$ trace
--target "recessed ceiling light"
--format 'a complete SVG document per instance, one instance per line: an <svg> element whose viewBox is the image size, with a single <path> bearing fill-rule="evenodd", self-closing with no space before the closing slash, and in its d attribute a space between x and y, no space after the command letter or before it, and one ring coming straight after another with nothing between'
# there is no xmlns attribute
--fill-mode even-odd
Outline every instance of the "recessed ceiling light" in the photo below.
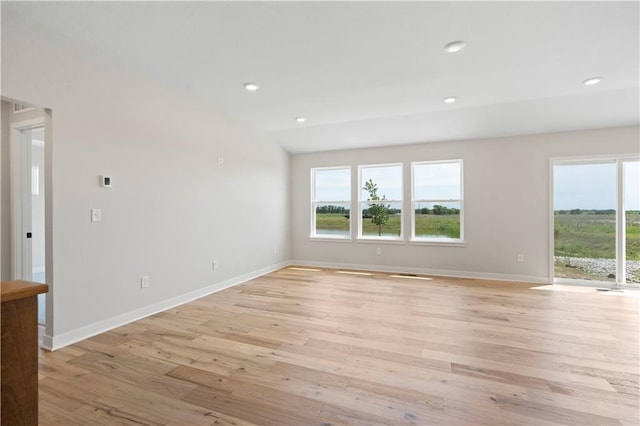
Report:
<svg viewBox="0 0 640 426"><path fill-rule="evenodd" d="M296 122L300 123L304 123L306 120L306 118L304 117L296 117Z"/></svg>
<svg viewBox="0 0 640 426"><path fill-rule="evenodd" d="M449 53L453 53L458 52L463 49L465 48L466 44L464 41L459 40L457 41L453 41L449 43L446 44L443 49L447 52Z"/></svg>
<svg viewBox="0 0 640 426"><path fill-rule="evenodd" d="M259 89L259 85L255 83L247 82L248 83L244 83L244 88L248 91L255 91Z"/></svg>
<svg viewBox="0 0 640 426"><path fill-rule="evenodd" d="M595 85L599 83L603 80L603 77L597 76L599 77L592 77L587 79L583 81L583 84L588 86Z"/></svg>
<svg viewBox="0 0 640 426"><path fill-rule="evenodd" d="M456 102L457 98L452 96L444 98L444 102L448 104L450 104Z"/></svg>

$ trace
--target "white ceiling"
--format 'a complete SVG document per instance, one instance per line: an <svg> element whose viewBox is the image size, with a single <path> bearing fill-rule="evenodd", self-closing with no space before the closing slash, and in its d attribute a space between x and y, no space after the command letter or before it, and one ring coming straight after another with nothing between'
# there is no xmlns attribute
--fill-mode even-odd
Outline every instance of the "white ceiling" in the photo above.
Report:
<svg viewBox="0 0 640 426"><path fill-rule="evenodd" d="M85 44L154 77L272 135L291 153L399 144L492 137L639 124L639 3L603 2L259 2L13 3L2 2L2 19L16 15ZM466 40L467 48L456 54L445 54L442 46L453 40ZM601 84L588 87L581 82L591 76L605 76ZM242 84L251 81L261 85L257 92L246 92ZM448 96L458 96L456 104L446 104L441 100ZM295 123L296 116L306 116L306 123Z"/></svg>

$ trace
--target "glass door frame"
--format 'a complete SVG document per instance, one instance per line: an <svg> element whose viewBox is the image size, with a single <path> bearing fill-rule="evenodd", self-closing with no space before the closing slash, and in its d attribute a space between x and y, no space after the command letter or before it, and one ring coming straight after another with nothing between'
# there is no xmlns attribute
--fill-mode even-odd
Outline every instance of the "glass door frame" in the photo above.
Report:
<svg viewBox="0 0 640 426"><path fill-rule="evenodd" d="M594 280L559 278L555 278L555 244L554 225L555 221L554 210L554 166L561 165L616 164L616 236L615 240L616 266L616 279L612 286L615 288L627 287L626 276L626 219L625 202L624 163L640 161L640 156L636 154L625 154L623 155L595 156L565 157L551 157L549 164L549 275L551 284L563 284L600 287L605 286L611 286L612 282Z"/></svg>

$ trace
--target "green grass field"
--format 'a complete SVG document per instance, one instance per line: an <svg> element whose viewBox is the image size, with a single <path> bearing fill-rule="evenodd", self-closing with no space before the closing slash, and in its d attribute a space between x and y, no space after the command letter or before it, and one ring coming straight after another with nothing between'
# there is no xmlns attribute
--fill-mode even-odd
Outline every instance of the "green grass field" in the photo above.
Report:
<svg viewBox="0 0 640 426"><path fill-rule="evenodd" d="M460 234L460 220L459 215L416 215L416 236L421 237L435 236L449 238L459 238ZM318 213L316 216L316 228L318 234L329 234L348 233L349 227L349 219L343 214L336 214ZM383 226L382 231L383 235L388 236L399 236L401 229L401 219L399 215L391 215L388 222ZM378 236L378 226L372 223L371 219L365 218L363 221L363 235L368 236Z"/></svg>
<svg viewBox="0 0 640 426"><path fill-rule="evenodd" d="M460 216L456 214L454 215L427 215L415 214L415 233L416 237L433 237L456 238L460 238Z"/></svg>
<svg viewBox="0 0 640 426"><path fill-rule="evenodd" d="M615 214L595 214L591 213L571 214L556 214L554 216L554 255L558 256L615 259ZM640 212L627 212L626 220L627 260L640 260Z"/></svg>
<svg viewBox="0 0 640 426"><path fill-rule="evenodd" d="M556 212L554 216L554 254L556 258L554 266L556 277L579 279L594 279L602 281L615 281L615 263L609 262L609 266L588 270L574 264L571 258L606 259L615 259L616 229L614 214L596 214L592 212L583 212L579 214L560 214ZM628 261L634 262L640 261L640 211L626 212L626 257ZM627 283L640 283L640 272L635 264L627 263Z"/></svg>

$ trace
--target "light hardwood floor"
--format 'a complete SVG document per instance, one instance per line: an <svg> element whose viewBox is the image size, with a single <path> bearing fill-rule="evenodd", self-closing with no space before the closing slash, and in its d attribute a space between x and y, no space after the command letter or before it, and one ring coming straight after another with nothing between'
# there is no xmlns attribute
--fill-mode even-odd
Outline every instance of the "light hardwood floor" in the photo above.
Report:
<svg viewBox="0 0 640 426"><path fill-rule="evenodd" d="M391 277L387 274L360 275L340 274L334 270L312 271L284 269L193 302L150 317L40 357L40 424L85 425L114 424L143 425L359 425L398 424L429 425L639 425L639 298L590 290L546 290L527 284L444 278L425 280Z"/></svg>

